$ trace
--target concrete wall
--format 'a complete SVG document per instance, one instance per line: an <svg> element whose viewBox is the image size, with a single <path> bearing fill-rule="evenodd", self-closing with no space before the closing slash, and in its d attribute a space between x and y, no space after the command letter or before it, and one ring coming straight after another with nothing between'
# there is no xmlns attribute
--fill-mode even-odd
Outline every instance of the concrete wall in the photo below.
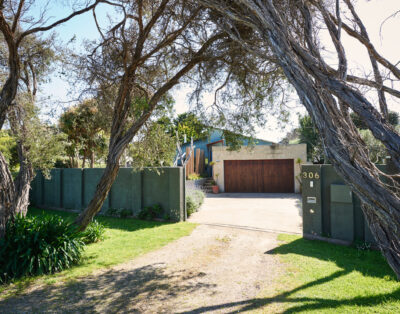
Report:
<svg viewBox="0 0 400 314"><path fill-rule="evenodd" d="M306 144L284 145L274 144L276 145L263 145L248 147L243 147L238 151L229 151L227 147L212 147L213 161L217 162L214 166L213 177L219 187L220 191L224 192L224 160L252 160L275 159L293 159L294 165L294 175L295 177L300 174L300 166L295 162L299 157L303 163L307 160ZM300 190L300 185L295 178L295 191L297 194ZM216 174L219 174L217 179Z"/></svg>
<svg viewBox="0 0 400 314"><path fill-rule="evenodd" d="M103 213L110 208L115 209L131 209L135 216L143 207L150 206L157 204L161 205L165 212L170 214L172 219L178 221L185 219L185 203L184 199L185 187L185 182L182 167L165 167L154 169L147 168L140 172L135 172L130 168L121 168L108 196L103 205L101 212ZM103 173L104 169L51 169L51 176L48 180L39 172L32 183L32 188L30 192L30 200L32 205L42 208L50 208L80 211L84 209L89 203L95 192L98 183Z"/></svg>
<svg viewBox="0 0 400 314"><path fill-rule="evenodd" d="M359 199L344 182L344 180L337 174L332 165L303 165L301 175L302 181L303 211L303 236L321 236L347 242L362 241L368 242L374 244L374 240L361 208L361 203ZM384 164L377 167L382 171L386 171Z"/></svg>

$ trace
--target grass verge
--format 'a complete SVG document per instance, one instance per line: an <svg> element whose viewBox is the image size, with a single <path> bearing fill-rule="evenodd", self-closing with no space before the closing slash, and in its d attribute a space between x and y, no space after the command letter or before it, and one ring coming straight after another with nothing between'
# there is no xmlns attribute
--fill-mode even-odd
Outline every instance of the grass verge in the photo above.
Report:
<svg viewBox="0 0 400 314"><path fill-rule="evenodd" d="M268 253L277 255L283 264L285 268L281 276L278 276L275 287L263 292L262 298L257 298L252 306L253 310L264 312L273 312L296 313L302 312L315 313L400 313L400 284L391 270L379 252L340 246L322 242L306 240L298 236L286 235L279 235L278 239L283 242L279 247Z"/></svg>
<svg viewBox="0 0 400 314"><path fill-rule="evenodd" d="M183 236L189 235L196 226L195 224L187 223L165 223L132 219L125 219L105 217L100 216L95 218L105 226L105 239L100 242L92 244L86 246L81 263L69 269L59 273L31 278L24 278L7 285L0 285L0 299L9 297L16 294L24 292L27 288L33 284L53 284L65 281L74 280L80 277L86 276L96 270L104 268L108 268L127 261L144 254L150 251L155 250ZM43 210L35 208L29 208L28 215L36 216L46 214L52 214L61 216L66 219L72 221L76 216L76 214L60 211Z"/></svg>

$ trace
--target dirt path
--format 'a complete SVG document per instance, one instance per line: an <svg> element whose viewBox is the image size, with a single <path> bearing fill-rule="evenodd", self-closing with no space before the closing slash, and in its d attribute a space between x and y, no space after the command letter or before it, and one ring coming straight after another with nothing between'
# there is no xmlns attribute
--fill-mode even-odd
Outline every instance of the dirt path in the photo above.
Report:
<svg viewBox="0 0 400 314"><path fill-rule="evenodd" d="M151 313L159 312L172 313L188 312L192 313L240 311L250 300L255 298L263 288L271 284L280 269L277 258L266 252L277 246L276 235L270 233L201 225L195 229L191 235L180 239L158 250L145 255L130 262L122 264L105 271L100 271L73 283L49 286L33 287L28 293L0 302L0 313L17 312L40 312L44 311L57 312L126 312Z"/></svg>

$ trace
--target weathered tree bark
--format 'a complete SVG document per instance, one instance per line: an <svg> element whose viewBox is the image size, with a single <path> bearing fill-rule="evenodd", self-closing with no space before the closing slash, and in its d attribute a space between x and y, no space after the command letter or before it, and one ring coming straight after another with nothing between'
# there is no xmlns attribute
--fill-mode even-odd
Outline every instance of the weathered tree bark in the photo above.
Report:
<svg viewBox="0 0 400 314"><path fill-rule="evenodd" d="M31 183L34 178L34 171L32 166L26 157L27 155L26 149L22 143L18 141L17 146L20 164L20 169L18 174L14 181L15 194L14 195L12 210L13 213L23 215L21 216L26 216L28 210L29 202L29 194Z"/></svg>
<svg viewBox="0 0 400 314"><path fill-rule="evenodd" d="M84 154L82 162L82 167L80 168L84 169L85 168L86 160L86 155Z"/></svg>
<svg viewBox="0 0 400 314"><path fill-rule="evenodd" d="M95 215L100 211L103 204L118 173L119 167L119 160L121 152L110 152L109 158L106 167L102 176L96 188L96 192L85 211L81 213L78 217L75 222L79 226L79 230L82 231L89 225Z"/></svg>
<svg viewBox="0 0 400 314"><path fill-rule="evenodd" d="M367 125L375 137L384 144L392 158L393 163L399 170L400 160L400 137L365 97L351 86L347 84L340 69L335 76L331 74L328 66L321 57L312 37L312 32L306 28L311 27L310 13L304 22L304 34L306 38L307 48L302 47L299 40L288 31L282 12L277 10L272 0L242 0L239 8L232 9L224 0L201 1L218 11L231 23L242 23L250 27L261 35L269 45L289 81L295 88L300 99L312 118L322 137L326 154L338 173L362 201L364 213L373 233L382 252L391 267L400 280L400 198L399 189L392 177L384 174L369 160L368 152L353 124L345 116L339 102L355 111ZM331 36L333 41L338 40L337 29L332 29ZM306 2L301 2L302 8L306 13L310 11ZM325 19L324 8L319 6L317 1L316 8L322 11ZM383 175L389 183L385 183L381 178ZM236 34L231 34L234 39Z"/></svg>
<svg viewBox="0 0 400 314"><path fill-rule="evenodd" d="M147 94L148 100L147 108L142 111L140 116L136 120L132 122L129 128L126 127L126 122L128 118L129 109L132 105L132 91L136 77L135 73L138 61L142 58L139 54L135 56L138 60L133 60L121 80L114 106L113 118L110 135L109 151L105 170L96 189L95 194L88 206L79 216L75 222L79 227L80 230L84 230L100 210L105 200L118 173L120 159L125 149L146 121L148 121L156 106L164 95L172 88L180 82L178 81L198 64L208 58L205 55L210 46L226 36L219 32L204 42L200 49L195 52L190 60L173 76L157 89L151 97ZM142 46L146 38L139 39L137 45Z"/></svg>
<svg viewBox="0 0 400 314"><path fill-rule="evenodd" d="M26 84L27 92L34 96L37 90L36 73L31 63L29 65L32 72L33 90L24 80L21 75L21 58L19 49L27 38L31 35L48 31L61 24L68 21L74 17L94 9L103 0L95 0L92 4L73 12L67 16L47 25L42 22L47 19L43 16L38 20L27 19L25 15L29 15L30 3L26 1L0 1L0 31L2 39L5 43L7 50L7 64L2 64L2 67L7 67L7 76L4 83L0 88L0 131L11 111L18 106L15 101L22 80ZM25 215L29 201L29 194L30 184L34 176L32 166L27 159L25 152L26 147L21 142L17 145L20 162L20 171L14 182L8 165L3 155L0 152L0 237L4 236L5 228L8 220L13 218L18 213ZM15 129L16 125L10 127L15 132L20 131ZM17 124L23 122L18 120ZM26 30L22 29L26 26Z"/></svg>
<svg viewBox="0 0 400 314"><path fill-rule="evenodd" d="M93 150L90 155L90 168L94 168L95 155Z"/></svg>
<svg viewBox="0 0 400 314"><path fill-rule="evenodd" d="M0 238L4 236L6 225L8 220L14 215L12 210L13 206L14 194L14 186L12 176L10 172L6 161L2 153L0 151Z"/></svg>

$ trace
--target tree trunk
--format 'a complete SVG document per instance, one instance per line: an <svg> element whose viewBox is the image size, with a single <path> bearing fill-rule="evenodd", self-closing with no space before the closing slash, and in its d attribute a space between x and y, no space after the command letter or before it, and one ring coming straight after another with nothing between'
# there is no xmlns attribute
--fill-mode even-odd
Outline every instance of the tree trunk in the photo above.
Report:
<svg viewBox="0 0 400 314"><path fill-rule="evenodd" d="M83 156L82 165L82 169L86 168L85 167L86 159L86 155Z"/></svg>
<svg viewBox="0 0 400 314"><path fill-rule="evenodd" d="M103 204L105 200L118 173L119 167L119 158L117 158L108 162L104 172L96 188L95 194L90 202L88 206L77 218L75 222L79 226L79 230L81 231L85 230L88 225L92 220L95 215L100 211Z"/></svg>
<svg viewBox="0 0 400 314"><path fill-rule="evenodd" d="M381 219L377 215L373 208L363 202L362 207L363 211L371 231L380 247L382 253L390 266L396 273L399 279L400 262L399 258L398 249L399 241L393 241L393 236L389 226Z"/></svg>
<svg viewBox="0 0 400 314"><path fill-rule="evenodd" d="M346 118L339 105L341 103L350 108L358 114L372 132L375 137L383 143L389 152L396 167L400 165L400 136L392 129L368 100L354 88L341 79L329 72L328 68L314 43L313 33L310 28L312 24L310 12L306 2L299 2L302 6L302 13L305 17L304 28L304 34L307 44L307 48L301 47L301 41L288 30L282 13L276 9L273 1L242 0L240 3L242 11L236 8L233 12L230 7L216 6L215 2L224 5L224 1L206 1L210 6L219 10L235 23L240 22L256 30L264 39L271 49L278 63L284 71L286 77L296 90L301 101L308 111L322 138L326 154L337 172L351 189L362 201L366 219L377 242L383 254L400 280L400 199L399 190L392 177L384 174L369 160L368 152L353 123ZM382 177L390 183L382 181Z"/></svg>
<svg viewBox="0 0 400 314"><path fill-rule="evenodd" d="M95 156L94 151L92 151L90 157L90 168L94 168L94 162Z"/></svg>
<svg viewBox="0 0 400 314"><path fill-rule="evenodd" d="M13 205L13 200L15 192L14 191L14 185L13 181L12 176L7 163L2 153L0 151L0 238L4 236L7 222L13 215L12 211Z"/></svg>
<svg viewBox="0 0 400 314"><path fill-rule="evenodd" d="M15 193L13 203L12 212L15 214L19 214L25 217L27 213L29 204L29 192L31 187L31 183L34 177L34 172L30 164L27 165L25 164L20 166L21 167L17 177L14 184L15 189Z"/></svg>

